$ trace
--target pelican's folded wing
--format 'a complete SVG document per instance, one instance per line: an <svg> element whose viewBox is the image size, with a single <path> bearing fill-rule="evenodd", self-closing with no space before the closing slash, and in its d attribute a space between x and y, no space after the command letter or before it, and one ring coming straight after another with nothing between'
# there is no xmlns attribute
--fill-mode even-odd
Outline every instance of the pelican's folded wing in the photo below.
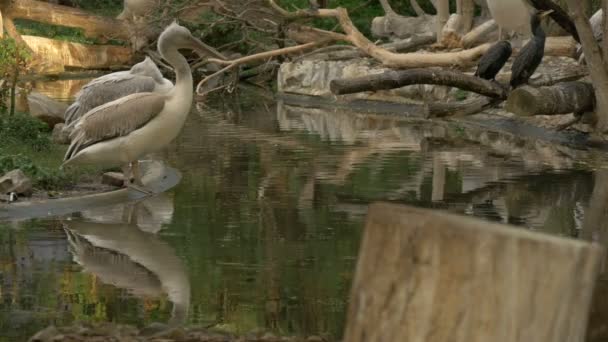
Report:
<svg viewBox="0 0 608 342"><path fill-rule="evenodd" d="M74 130L71 135L72 141L65 159L68 160L84 148L99 142L127 135L132 132L143 126L158 115L163 110L165 102L166 96L158 93L135 93L95 108L84 115L81 120L77 123Z"/></svg>
<svg viewBox="0 0 608 342"><path fill-rule="evenodd" d="M76 100L68 109L65 116L67 125L79 119L89 111L97 107L125 96L131 94L143 92L154 92L155 82L151 77L131 74L127 73L121 73L117 75L106 75L92 81L83 87L77 96Z"/></svg>

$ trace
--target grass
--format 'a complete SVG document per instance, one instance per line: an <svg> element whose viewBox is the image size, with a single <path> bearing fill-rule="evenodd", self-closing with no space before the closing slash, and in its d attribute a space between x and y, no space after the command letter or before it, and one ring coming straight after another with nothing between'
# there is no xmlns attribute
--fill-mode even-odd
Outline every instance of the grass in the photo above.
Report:
<svg viewBox="0 0 608 342"><path fill-rule="evenodd" d="M71 168L67 170L59 170L66 147L51 143L50 131L47 125L25 113L16 113L12 116L4 114L0 118L0 175L15 169L21 169L26 175L32 179L34 187L39 190L49 190L56 191L71 187L83 177L92 174L96 174L98 170L91 168Z"/></svg>

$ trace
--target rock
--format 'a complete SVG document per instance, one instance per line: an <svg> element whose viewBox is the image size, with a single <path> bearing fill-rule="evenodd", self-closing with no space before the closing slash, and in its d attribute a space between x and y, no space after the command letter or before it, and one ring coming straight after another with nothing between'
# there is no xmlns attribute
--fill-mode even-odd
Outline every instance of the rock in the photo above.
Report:
<svg viewBox="0 0 608 342"><path fill-rule="evenodd" d="M52 341L54 337L58 335L60 333L59 332L55 326L50 326L35 334L34 336L29 339L29 342L43 342Z"/></svg>
<svg viewBox="0 0 608 342"><path fill-rule="evenodd" d="M329 86L331 81L335 79L360 77L372 74L379 74L391 70L383 67L371 59L356 59L345 61L303 60L295 62L281 64L278 76L278 92L330 98L334 98ZM368 92L339 96L340 100L371 100L402 103L411 103L423 101L444 101L450 97L450 87L431 85L414 85L386 91Z"/></svg>
<svg viewBox="0 0 608 342"><path fill-rule="evenodd" d="M139 333L143 336L149 336L158 334L169 329L169 327L167 324L156 322L154 322L141 329Z"/></svg>
<svg viewBox="0 0 608 342"><path fill-rule="evenodd" d="M107 172L103 174L102 179L102 184L113 186L120 187L124 184L124 177L122 173L116 172Z"/></svg>
<svg viewBox="0 0 608 342"><path fill-rule="evenodd" d="M63 123L59 123L54 126L52 133L52 140L54 143L61 144L69 144L70 142L70 131Z"/></svg>
<svg viewBox="0 0 608 342"><path fill-rule="evenodd" d="M13 192L17 194L27 196L31 196L33 189L32 182L20 169L16 169L7 173L0 178L0 193L8 193Z"/></svg>
<svg viewBox="0 0 608 342"><path fill-rule="evenodd" d="M33 91L26 96L30 114L48 124L52 129L56 124L64 122L64 113L67 108L67 104L56 101L44 95L34 91Z"/></svg>

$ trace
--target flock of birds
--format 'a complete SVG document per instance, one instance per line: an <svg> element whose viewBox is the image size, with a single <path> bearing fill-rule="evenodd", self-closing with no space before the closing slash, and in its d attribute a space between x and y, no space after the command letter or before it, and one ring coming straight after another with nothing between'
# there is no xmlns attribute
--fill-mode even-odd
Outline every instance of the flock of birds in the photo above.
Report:
<svg viewBox="0 0 608 342"><path fill-rule="evenodd" d="M138 160L147 154L159 151L170 143L180 132L190 110L193 97L193 81L189 64L178 49L189 49L222 58L221 54L192 36L188 30L174 22L164 30L158 41L158 52L174 68L176 75L175 84L164 78L155 63L149 57L129 70L106 75L89 82L79 93L76 100L65 112L66 125L70 131L71 143L65 156L63 166L86 163L110 167L122 166L125 185L145 193L151 193L142 182ZM544 54L545 34L540 25L541 19L553 11L537 12L532 13L530 22L533 35L529 42L521 49L512 66L510 85L515 88L527 82L541 62ZM512 54L511 44L507 41L500 41L491 47L479 62L475 76L493 81Z"/></svg>
<svg viewBox="0 0 608 342"><path fill-rule="evenodd" d="M66 153L62 167L75 164L94 164L106 167L122 167L125 185L145 193L151 193L142 183L138 160L145 155L158 151L169 144L180 132L191 107L193 96L193 80L191 70L186 59L178 50L183 49L190 49L200 53L221 56L217 51L193 37L189 30L174 22L164 30L158 39L158 50L161 55L173 68L176 74L175 84L163 77L159 69L149 58L134 66L128 71L118 72L103 76L88 83L79 93L76 100L66 111L66 125L71 131L70 135L71 143Z"/></svg>
<svg viewBox="0 0 608 342"><path fill-rule="evenodd" d="M510 85L513 89L527 83L540 64L544 55L546 35L541 26L542 19L554 11L551 10L547 11L535 11L530 18L530 25L532 32L532 37L522 48L512 64L511 73ZM489 80L495 80L496 76L511 56L512 52L512 48L509 41L503 40L493 45L479 61L475 76Z"/></svg>

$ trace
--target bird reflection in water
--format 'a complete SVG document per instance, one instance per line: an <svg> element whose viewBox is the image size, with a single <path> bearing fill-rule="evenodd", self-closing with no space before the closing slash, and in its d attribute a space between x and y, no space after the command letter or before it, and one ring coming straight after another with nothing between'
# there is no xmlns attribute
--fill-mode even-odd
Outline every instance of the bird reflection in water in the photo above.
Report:
<svg viewBox="0 0 608 342"><path fill-rule="evenodd" d="M191 292L189 278L182 260L177 256L174 249L155 235L161 228L163 221L170 220L172 208L163 210L147 211L146 208L155 207L159 209L165 203L173 203L165 198L153 198L150 202L122 205L122 223L117 218L118 211L114 208L100 208L96 215L97 210L83 212L81 218L64 221L63 225L74 261L80 265L83 271L96 276L101 282L125 289L137 297L162 297L165 293L173 305L170 322L172 324L184 323L188 316ZM149 216L153 213L162 213L160 219ZM156 222L155 226L150 222Z"/></svg>

